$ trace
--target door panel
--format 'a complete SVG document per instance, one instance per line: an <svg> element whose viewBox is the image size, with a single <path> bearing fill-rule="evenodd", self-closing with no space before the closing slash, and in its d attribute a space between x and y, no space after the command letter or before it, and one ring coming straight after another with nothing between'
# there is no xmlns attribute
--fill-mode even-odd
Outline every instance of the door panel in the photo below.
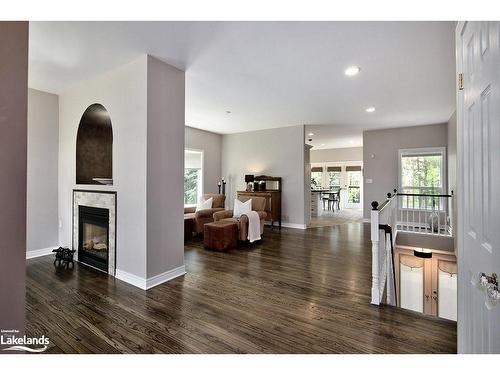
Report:
<svg viewBox="0 0 500 375"><path fill-rule="evenodd" d="M400 267L400 306L403 308L422 313L424 313L424 304L423 300L424 290L424 267L411 267L401 264Z"/></svg>
<svg viewBox="0 0 500 375"><path fill-rule="evenodd" d="M458 93L457 99L458 151L459 161L458 200L459 206L458 251L459 265L458 286L459 296L458 319L458 346L460 352L481 353L500 353L500 304L490 309L485 306L486 294L472 282L481 271L489 275L495 272L500 274L500 232L497 227L500 220L500 204L498 190L500 186L500 174L498 170L500 163L500 101L499 88L500 63L499 36L500 28L498 22L469 22L460 24L457 28L457 67L464 74L463 90Z"/></svg>

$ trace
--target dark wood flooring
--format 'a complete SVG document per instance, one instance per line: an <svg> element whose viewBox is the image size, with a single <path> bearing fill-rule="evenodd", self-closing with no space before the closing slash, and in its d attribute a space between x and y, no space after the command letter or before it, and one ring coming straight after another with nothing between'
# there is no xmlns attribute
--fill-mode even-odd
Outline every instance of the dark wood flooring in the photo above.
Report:
<svg viewBox="0 0 500 375"><path fill-rule="evenodd" d="M350 224L303 230L283 229L279 232L266 229L263 241L256 245L247 245L226 253L216 253L203 249L200 239L186 243L185 252L187 274L146 292L79 264L73 271L55 270L50 256L27 260L27 332L31 335L45 334L52 340L48 352L57 353L336 353L456 353L456 323L386 306L377 307L370 304L371 251L368 224Z"/></svg>

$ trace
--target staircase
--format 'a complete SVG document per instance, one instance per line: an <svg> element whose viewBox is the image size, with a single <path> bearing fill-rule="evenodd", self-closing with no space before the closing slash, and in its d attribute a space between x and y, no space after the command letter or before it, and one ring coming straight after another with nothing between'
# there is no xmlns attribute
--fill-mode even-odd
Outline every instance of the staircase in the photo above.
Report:
<svg viewBox="0 0 500 375"><path fill-rule="evenodd" d="M454 251L453 222L453 195L400 193L394 190L382 204L372 201L371 224L372 262L372 304L378 305L383 303L453 320L456 320L456 294L457 280L456 259Z"/></svg>

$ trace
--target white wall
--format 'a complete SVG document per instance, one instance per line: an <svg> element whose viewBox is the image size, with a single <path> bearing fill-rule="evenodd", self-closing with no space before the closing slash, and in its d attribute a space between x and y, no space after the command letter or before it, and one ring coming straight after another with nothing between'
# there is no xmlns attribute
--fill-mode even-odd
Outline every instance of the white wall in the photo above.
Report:
<svg viewBox="0 0 500 375"><path fill-rule="evenodd" d="M59 129L59 96L32 89L28 89L28 132L27 195L27 251L32 252L36 250L52 249L59 245L58 221L58 159Z"/></svg>
<svg viewBox="0 0 500 375"><path fill-rule="evenodd" d="M176 269L183 268L177 272L184 273L184 259L183 182L184 171L185 77L183 72L155 58L148 56L148 86L147 107L148 111L147 132L147 277L151 278Z"/></svg>
<svg viewBox="0 0 500 375"><path fill-rule="evenodd" d="M435 147L446 147L447 143L447 124L408 127L380 130L363 131L364 199L364 218L370 218L371 204L372 201L382 202L386 197L387 193L398 187L398 149L412 148ZM367 183L367 179L371 179L373 183Z"/></svg>
<svg viewBox="0 0 500 375"><path fill-rule="evenodd" d="M330 162L356 161L363 161L363 147L352 147L350 148L345 148L325 149L317 150L311 149L310 155L311 163Z"/></svg>
<svg viewBox="0 0 500 375"><path fill-rule="evenodd" d="M218 188L217 184L220 180L222 176L222 135L185 126L185 147L192 149L203 150L203 193L218 193Z"/></svg>
<svg viewBox="0 0 500 375"><path fill-rule="evenodd" d="M306 223L305 213L304 188L304 125L295 126L242 133L223 135L222 148L222 174L228 182L226 186L227 205L232 209L237 190L245 190L246 186L244 179L244 174L251 174L258 175L262 174L282 177L282 220L284 224L303 227Z"/></svg>
<svg viewBox="0 0 500 375"><path fill-rule="evenodd" d="M92 190L108 190L117 192L117 253L116 268L142 278L146 278L146 180L147 108L147 56L142 56L136 60L106 73L94 79L86 81L59 96L59 217L62 223L59 233L60 245L71 246L72 228L72 190L76 188ZM108 110L112 122L113 132L113 186L89 185L75 185L75 172L76 158L75 153L77 130L82 115L86 108L93 103L100 103Z"/></svg>

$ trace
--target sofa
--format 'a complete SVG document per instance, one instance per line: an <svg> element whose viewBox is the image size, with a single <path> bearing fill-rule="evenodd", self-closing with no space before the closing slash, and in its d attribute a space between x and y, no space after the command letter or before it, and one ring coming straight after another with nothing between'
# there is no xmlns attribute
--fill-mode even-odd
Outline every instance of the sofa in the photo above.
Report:
<svg viewBox="0 0 500 375"><path fill-rule="evenodd" d="M238 227L238 239L241 241L246 241L248 236L248 217L245 215L241 215L240 219L233 218L233 210L224 210L213 213L214 221L232 221L237 223ZM267 215L265 211L266 203L266 199L262 197L252 196L243 196L238 199L243 202L252 199L252 210L257 212L259 216L260 220L260 232L262 235L264 228L264 222Z"/></svg>
<svg viewBox="0 0 500 375"><path fill-rule="evenodd" d="M214 213L224 210L225 200L225 195L219 194L204 194L201 199L204 201L208 200L209 198L213 198L212 208L196 211L196 207L184 207L184 220L194 220L194 232L198 234L203 233L204 229L204 224L209 223L214 221Z"/></svg>

